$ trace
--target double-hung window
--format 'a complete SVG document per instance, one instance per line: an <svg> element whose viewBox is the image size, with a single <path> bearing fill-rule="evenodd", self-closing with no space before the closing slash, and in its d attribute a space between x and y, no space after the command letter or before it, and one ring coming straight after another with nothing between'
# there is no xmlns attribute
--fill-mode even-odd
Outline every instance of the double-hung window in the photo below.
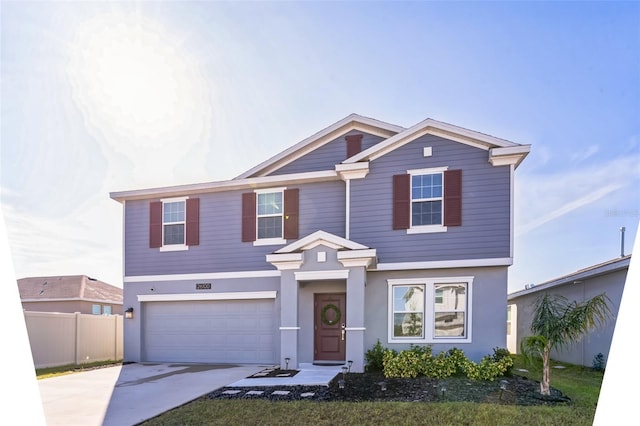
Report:
<svg viewBox="0 0 640 426"><path fill-rule="evenodd" d="M439 342L460 343L471 342L471 295L472 277L460 277L450 278L439 278L393 279L388 280L389 292L389 329L388 337L389 343L435 343Z"/></svg>
<svg viewBox="0 0 640 426"><path fill-rule="evenodd" d="M410 216L411 220L409 232L438 232L445 231L446 227L443 226L444 207L444 179L443 174L446 168L435 168L433 169L413 170L409 171L410 177L410 181L411 201L410 206L411 212Z"/></svg>
<svg viewBox="0 0 640 426"><path fill-rule="evenodd" d="M185 219L186 207L186 200L179 200L175 201L167 201L163 202L163 246L176 245L185 245L185 227L186 223Z"/></svg>
<svg viewBox="0 0 640 426"><path fill-rule="evenodd" d="M282 239L283 235L283 193L281 190L274 192L261 192L257 193L257 239Z"/></svg>

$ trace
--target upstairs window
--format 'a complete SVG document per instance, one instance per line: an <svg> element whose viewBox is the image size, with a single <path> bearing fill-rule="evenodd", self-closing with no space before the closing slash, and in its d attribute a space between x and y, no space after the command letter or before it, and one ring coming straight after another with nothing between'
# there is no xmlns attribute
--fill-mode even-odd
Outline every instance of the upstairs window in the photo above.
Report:
<svg viewBox="0 0 640 426"><path fill-rule="evenodd" d="M432 174L411 175L411 227L433 225L442 225L443 209L443 173L434 173Z"/></svg>
<svg viewBox="0 0 640 426"><path fill-rule="evenodd" d="M462 226L462 170L447 170L447 167L414 170L410 170L403 174L393 176L393 230L405 230L410 234L433 232L446 232L448 226Z"/></svg>
<svg viewBox="0 0 640 426"><path fill-rule="evenodd" d="M270 245L285 244L287 239L298 239L299 189L271 188L258 190L242 194L242 242L251 242L255 245Z"/></svg>
<svg viewBox="0 0 640 426"><path fill-rule="evenodd" d="M171 202L163 202L163 245L174 245L178 244L183 245L185 244L185 221L186 205L185 201L175 201Z"/></svg>
<svg viewBox="0 0 640 426"><path fill-rule="evenodd" d="M282 238L283 222L283 191L276 192L258 193L257 196L257 239L261 239Z"/></svg>
<svg viewBox="0 0 640 426"><path fill-rule="evenodd" d="M150 202L150 211L149 246L152 248L158 248L162 251L166 251L187 250L189 246L199 245L199 198L180 197L176 198L165 199L155 202Z"/></svg>

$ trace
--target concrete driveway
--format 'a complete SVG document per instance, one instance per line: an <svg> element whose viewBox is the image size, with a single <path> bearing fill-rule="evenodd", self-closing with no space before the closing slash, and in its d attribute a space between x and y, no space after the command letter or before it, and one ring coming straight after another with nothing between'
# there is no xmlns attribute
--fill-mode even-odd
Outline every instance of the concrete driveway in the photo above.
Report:
<svg viewBox="0 0 640 426"><path fill-rule="evenodd" d="M91 426L95 425L116 426L134 425L197 398L202 395L251 375L263 369L265 365L206 365L184 364L126 364L128 365L105 368L46 379L38 380L47 426Z"/></svg>

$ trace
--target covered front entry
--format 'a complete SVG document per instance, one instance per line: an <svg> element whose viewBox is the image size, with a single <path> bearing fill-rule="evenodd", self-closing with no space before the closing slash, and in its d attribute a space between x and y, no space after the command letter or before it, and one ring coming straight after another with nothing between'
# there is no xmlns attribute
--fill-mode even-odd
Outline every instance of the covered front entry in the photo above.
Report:
<svg viewBox="0 0 640 426"><path fill-rule="evenodd" d="M346 293L330 294L316 293L314 299L314 363L319 364L335 363L336 361L344 364L346 353Z"/></svg>
<svg viewBox="0 0 640 426"><path fill-rule="evenodd" d="M281 310L280 315L280 363L282 367L297 368L299 363L315 363L350 364L352 372L362 372L364 368L364 322L366 269L376 263L376 250L323 231L318 231L266 256L268 261L277 267L281 274L280 291Z"/></svg>

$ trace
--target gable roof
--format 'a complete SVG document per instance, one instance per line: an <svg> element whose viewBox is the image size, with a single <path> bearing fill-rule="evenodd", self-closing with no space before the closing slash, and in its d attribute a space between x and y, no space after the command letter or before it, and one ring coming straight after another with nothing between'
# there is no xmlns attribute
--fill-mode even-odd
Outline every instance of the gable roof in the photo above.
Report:
<svg viewBox="0 0 640 426"><path fill-rule="evenodd" d="M505 160L509 157L508 161L513 163L517 167L529 152L531 146L519 144L482 133L428 118L419 123L347 159L342 163L347 164L363 161L372 161L426 134L430 134L489 151L492 163L498 159Z"/></svg>
<svg viewBox="0 0 640 426"><path fill-rule="evenodd" d="M307 138L238 176L234 179L242 179L254 177L264 176L286 165L312 151L341 136L353 130L358 130L386 138L407 130L403 127L353 113Z"/></svg>
<svg viewBox="0 0 640 426"><path fill-rule="evenodd" d="M107 302L117 304L123 304L123 291L122 289L84 275L69 276L30 277L17 280L21 300L24 302L67 300L77 300L103 302Z"/></svg>
<svg viewBox="0 0 640 426"><path fill-rule="evenodd" d="M307 250L318 245L324 245L339 250L366 250L370 248L363 245L330 233L320 230L311 234L275 251L274 254L290 253Z"/></svg>
<svg viewBox="0 0 640 426"><path fill-rule="evenodd" d="M626 256L610 260L584 268L572 273L523 289L512 293L508 295L508 300L529 294L534 293L561 285L568 284L583 280L592 278L609 273L624 269L629 267L631 254Z"/></svg>

